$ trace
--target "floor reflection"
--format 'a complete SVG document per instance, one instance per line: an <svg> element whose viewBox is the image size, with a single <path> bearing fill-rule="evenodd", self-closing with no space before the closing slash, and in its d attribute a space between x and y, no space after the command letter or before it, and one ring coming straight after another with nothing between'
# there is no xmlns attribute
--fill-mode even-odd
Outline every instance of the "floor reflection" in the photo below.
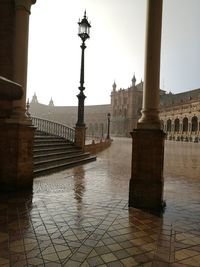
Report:
<svg viewBox="0 0 200 267"><path fill-rule="evenodd" d="M74 168L74 177L73 175L74 179L74 196L77 201L78 204L82 203L83 197L85 190L85 173L84 166L80 166L76 168Z"/></svg>
<svg viewBox="0 0 200 267"><path fill-rule="evenodd" d="M115 138L111 147L99 154L96 162L89 163L81 167L77 167L54 174L34 179L33 195L18 194L0 195L0 266L5 267L40 266L55 267L59 266L68 267L76 266L87 267L99 266L106 267L136 266L153 267L179 267L200 266L200 174L200 144L195 143L170 142L166 141L164 176L165 180L164 195L167 205L163 218L132 208L128 210L128 185L130 177L130 168L132 140L127 138Z"/></svg>

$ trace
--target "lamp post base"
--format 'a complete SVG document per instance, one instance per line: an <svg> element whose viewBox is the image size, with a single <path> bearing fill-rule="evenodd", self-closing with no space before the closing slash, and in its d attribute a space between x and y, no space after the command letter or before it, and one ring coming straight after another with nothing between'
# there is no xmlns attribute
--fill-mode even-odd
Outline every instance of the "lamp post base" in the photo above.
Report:
<svg viewBox="0 0 200 267"><path fill-rule="evenodd" d="M82 151L84 151L85 145L86 131L86 127L84 126L76 126L75 129L75 145L82 149Z"/></svg>

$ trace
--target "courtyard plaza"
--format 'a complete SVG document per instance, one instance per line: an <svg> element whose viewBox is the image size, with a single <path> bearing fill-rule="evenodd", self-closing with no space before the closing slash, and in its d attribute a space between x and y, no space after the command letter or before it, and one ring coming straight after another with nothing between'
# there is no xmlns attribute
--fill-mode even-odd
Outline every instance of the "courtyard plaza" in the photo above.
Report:
<svg viewBox="0 0 200 267"><path fill-rule="evenodd" d="M128 208L128 197L131 166L132 140L128 138L114 138L112 145L106 150L98 154L97 161L88 164L34 179L33 193L19 193L1 194L0 199L0 266L4 267L41 266L56 267L60 266L81 267L99 266L104 267L138 266L151 267L163 267L172 266L177 267L200 266L200 144L170 141L166 141L165 146L164 173L164 198L166 205L163 215L154 214L133 208Z"/></svg>

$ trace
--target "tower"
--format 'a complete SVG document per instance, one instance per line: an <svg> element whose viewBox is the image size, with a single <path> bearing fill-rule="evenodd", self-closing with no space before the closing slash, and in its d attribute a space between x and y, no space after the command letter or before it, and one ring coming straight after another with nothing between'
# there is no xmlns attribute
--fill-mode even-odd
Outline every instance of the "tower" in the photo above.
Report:
<svg viewBox="0 0 200 267"><path fill-rule="evenodd" d="M32 98L31 103L38 103L38 101L36 93L35 92Z"/></svg>
<svg viewBox="0 0 200 267"><path fill-rule="evenodd" d="M112 86L113 88L113 92L117 91L116 90L117 84L116 86L115 80Z"/></svg>
<svg viewBox="0 0 200 267"><path fill-rule="evenodd" d="M135 72L132 79L132 87L135 87L136 83L136 81Z"/></svg>
<svg viewBox="0 0 200 267"><path fill-rule="evenodd" d="M54 103L52 97L51 98L49 102L49 106L54 106Z"/></svg>

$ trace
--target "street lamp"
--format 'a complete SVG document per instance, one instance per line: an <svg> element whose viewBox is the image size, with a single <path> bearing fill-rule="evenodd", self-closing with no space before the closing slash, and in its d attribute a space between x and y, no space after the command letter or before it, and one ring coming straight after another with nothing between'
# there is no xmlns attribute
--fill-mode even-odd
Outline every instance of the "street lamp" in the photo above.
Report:
<svg viewBox="0 0 200 267"><path fill-rule="evenodd" d="M109 112L107 115L107 139L110 139L110 121L111 115Z"/></svg>
<svg viewBox="0 0 200 267"><path fill-rule="evenodd" d="M84 119L84 101L86 97L83 91L85 90L84 83L84 51L86 47L85 42L89 37L90 39L89 33L90 35L90 28L91 26L87 19L86 15L86 11L85 10L83 19L80 21L79 19L78 26L79 24L78 36L81 38L82 42L81 46L80 46L82 50L81 61L80 81L80 88L79 86L80 93L77 95L78 99L78 120L76 124L76 126L81 127L85 126Z"/></svg>

